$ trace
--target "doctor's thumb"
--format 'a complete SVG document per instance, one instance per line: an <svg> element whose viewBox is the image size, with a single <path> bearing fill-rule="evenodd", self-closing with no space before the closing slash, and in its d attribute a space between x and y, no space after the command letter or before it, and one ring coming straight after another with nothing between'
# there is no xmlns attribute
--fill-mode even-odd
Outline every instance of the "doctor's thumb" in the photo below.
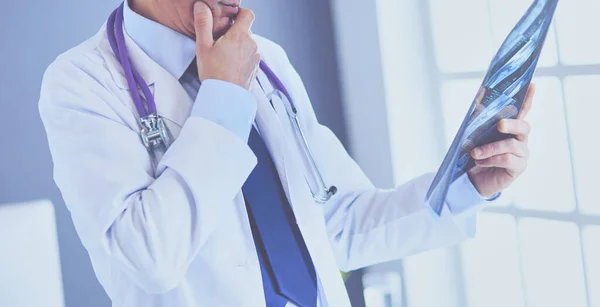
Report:
<svg viewBox="0 0 600 307"><path fill-rule="evenodd" d="M214 42L213 37L213 16L211 11L208 5L202 1L197 1L194 5L193 9L194 17L194 23L196 38L196 42L197 46L202 47L209 47L213 46Z"/></svg>

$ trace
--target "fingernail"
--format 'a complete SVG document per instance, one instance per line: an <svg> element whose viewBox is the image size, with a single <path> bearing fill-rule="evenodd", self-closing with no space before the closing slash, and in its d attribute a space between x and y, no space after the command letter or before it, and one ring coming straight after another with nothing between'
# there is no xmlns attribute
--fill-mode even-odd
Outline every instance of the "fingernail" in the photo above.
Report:
<svg viewBox="0 0 600 307"><path fill-rule="evenodd" d="M483 154L483 150L480 148L475 148L474 151L476 157L481 156Z"/></svg>
<svg viewBox="0 0 600 307"><path fill-rule="evenodd" d="M193 12L194 10L194 14L196 14L200 13L204 11L206 7L204 3L201 1L197 1L194 5Z"/></svg>

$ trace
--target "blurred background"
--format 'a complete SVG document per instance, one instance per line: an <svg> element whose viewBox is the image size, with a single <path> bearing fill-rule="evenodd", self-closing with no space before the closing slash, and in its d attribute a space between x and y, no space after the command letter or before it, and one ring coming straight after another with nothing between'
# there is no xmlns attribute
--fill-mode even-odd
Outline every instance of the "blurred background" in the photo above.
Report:
<svg viewBox="0 0 600 307"><path fill-rule="evenodd" d="M349 274L348 287L354 306L391 307L600 307L600 204L595 190L600 172L600 131L596 118L600 111L600 17L600 0L562 0L548 38L535 81L538 86L534 107L528 118L533 127L530 143L532 154L528 171L504 196L502 201L480 214L478 238L452 248L436 250ZM331 128L376 185L383 188L397 186L425 172L436 171L477 90L493 54L531 2L524 0L305 0L299 1L243 0L258 15L253 31L282 45L305 82L320 121ZM4 1L0 16L0 125L2 149L0 155L0 200L0 212L0 307L23 296L40 296L40 301L29 300L13 306L107 307L111 304L94 276L87 254L75 232L69 214L52 179L52 163L37 106L42 73L56 56L96 33L119 0L50 0L46 1Z"/></svg>

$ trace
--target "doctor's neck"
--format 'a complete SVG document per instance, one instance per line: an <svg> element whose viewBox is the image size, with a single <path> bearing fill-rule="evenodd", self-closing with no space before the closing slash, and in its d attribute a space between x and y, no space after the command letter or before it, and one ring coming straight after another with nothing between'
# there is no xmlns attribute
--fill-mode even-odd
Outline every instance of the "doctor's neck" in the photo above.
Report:
<svg viewBox="0 0 600 307"><path fill-rule="evenodd" d="M193 7L198 0L128 0L131 9L140 15L146 18L161 24L193 39L195 38ZM241 4L241 0L201 0L209 6L213 15L213 35L217 38L226 32L229 28L236 15L236 9Z"/></svg>

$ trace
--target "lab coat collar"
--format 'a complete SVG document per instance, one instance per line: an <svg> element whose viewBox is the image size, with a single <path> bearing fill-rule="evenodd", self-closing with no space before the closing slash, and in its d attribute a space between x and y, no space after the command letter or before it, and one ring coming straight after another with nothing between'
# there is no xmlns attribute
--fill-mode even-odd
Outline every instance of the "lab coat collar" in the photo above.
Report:
<svg viewBox="0 0 600 307"><path fill-rule="evenodd" d="M133 67L138 71L148 86L152 85L155 81L155 77L160 69L160 65L151 59L130 37L127 32L124 32L125 43L127 48L128 55ZM104 58L107 62L107 68L119 88L129 90L128 84L124 74L124 71L118 59L114 54L110 45L106 31L106 24L101 29L102 33L102 37L99 48L100 52L104 54Z"/></svg>
<svg viewBox="0 0 600 307"><path fill-rule="evenodd" d="M158 114L172 121L179 126L183 126L190 113L193 102L183 87L175 77L164 68L146 54L131 38L126 31L124 35L129 57L132 64L140 74L152 91L154 96ZM101 39L99 43L99 49L107 63L106 67L119 89L128 91L130 90L121 65L117 58L112 51L106 32L106 23L101 30ZM133 102L130 109L137 115L138 115Z"/></svg>

